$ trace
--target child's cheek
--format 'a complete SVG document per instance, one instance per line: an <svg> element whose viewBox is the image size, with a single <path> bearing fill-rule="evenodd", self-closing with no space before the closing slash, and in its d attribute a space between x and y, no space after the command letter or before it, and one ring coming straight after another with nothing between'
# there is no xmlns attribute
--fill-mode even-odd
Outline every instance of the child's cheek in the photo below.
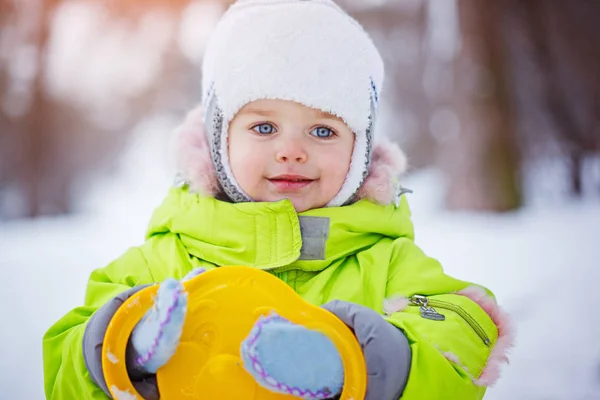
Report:
<svg viewBox="0 0 600 400"><path fill-rule="evenodd" d="M268 155L265 151L265 143L257 143L252 136L248 137L233 137L230 143L229 155L230 159L229 161L232 169L233 174L238 183L247 194L254 198L259 195L258 191L260 191L258 187L267 161Z"/></svg>
<svg viewBox="0 0 600 400"><path fill-rule="evenodd" d="M350 168L351 154L346 154L346 149L341 149L333 154L328 154L324 159L323 169L327 175L331 177L334 180L344 180Z"/></svg>

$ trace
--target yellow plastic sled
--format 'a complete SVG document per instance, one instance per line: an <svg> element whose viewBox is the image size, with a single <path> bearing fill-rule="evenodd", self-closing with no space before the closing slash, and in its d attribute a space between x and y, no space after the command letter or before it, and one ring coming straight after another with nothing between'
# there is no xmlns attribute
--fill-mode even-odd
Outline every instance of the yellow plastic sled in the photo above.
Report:
<svg viewBox="0 0 600 400"><path fill-rule="evenodd" d="M286 284L269 273L248 267L220 267L208 271L182 284L188 295L188 308L180 343L175 354L168 363L157 371L157 379L161 400L210 399L289 400L297 397L272 392L258 385L250 374L245 371L240 354L240 346L259 317L274 312L291 321L322 332L332 340L341 355L345 378L341 400L364 399L367 381L366 368L361 349L352 332L342 321L327 311L306 302ZM159 285L154 285L140 291L123 304L113 318L107 330L103 348L103 369L107 385L113 398L124 400L143 399L135 389L128 376L125 363L127 342L135 326L152 306Z"/></svg>

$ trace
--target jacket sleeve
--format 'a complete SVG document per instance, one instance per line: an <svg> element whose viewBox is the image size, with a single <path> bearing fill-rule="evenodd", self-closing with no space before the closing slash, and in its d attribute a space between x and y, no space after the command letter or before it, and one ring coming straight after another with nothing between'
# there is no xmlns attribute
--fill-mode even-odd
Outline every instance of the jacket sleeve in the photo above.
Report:
<svg viewBox="0 0 600 400"><path fill-rule="evenodd" d="M83 352L84 335L88 324L96 312L120 294L138 286L160 282L167 277L180 278L192 269L191 260L182 256L183 252L178 251L179 242L175 234L152 236L144 245L130 249L122 256L104 268L93 271L88 281L84 305L69 312L49 329L43 338L44 385L46 398L55 400L80 398L93 399L108 399L107 395L95 382L87 367Z"/></svg>
<svg viewBox="0 0 600 400"><path fill-rule="evenodd" d="M473 400L483 398L487 387L494 382L498 374L498 364L506 360L505 352L510 345L510 335L507 318L501 312L491 294L484 289L445 275L437 261L425 255L413 242L411 238L396 239L388 277L385 307L386 319L404 332L410 344L412 356L410 372L401 400L431 399L449 399Z"/></svg>

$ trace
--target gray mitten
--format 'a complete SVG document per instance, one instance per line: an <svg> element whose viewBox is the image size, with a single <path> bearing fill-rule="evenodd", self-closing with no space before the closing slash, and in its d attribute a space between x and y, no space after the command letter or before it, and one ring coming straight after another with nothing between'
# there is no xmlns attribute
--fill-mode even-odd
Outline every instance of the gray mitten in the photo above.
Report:
<svg viewBox="0 0 600 400"><path fill-rule="evenodd" d="M411 350L407 339L403 332L385 320L380 314L369 308L357 304L335 300L324 305L323 307L334 314L353 330L362 348L366 363L368 376L368 384L366 400L396 400L400 398L408 379L411 361Z"/></svg>

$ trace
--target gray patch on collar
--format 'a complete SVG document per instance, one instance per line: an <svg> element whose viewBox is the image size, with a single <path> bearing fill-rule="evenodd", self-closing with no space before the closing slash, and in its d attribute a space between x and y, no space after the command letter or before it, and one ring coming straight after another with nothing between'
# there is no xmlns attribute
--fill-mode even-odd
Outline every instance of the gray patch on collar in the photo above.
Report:
<svg viewBox="0 0 600 400"><path fill-rule="evenodd" d="M302 239L302 246L299 260L326 260L326 243L329 235L330 221L328 217L319 217L299 216L300 227Z"/></svg>

